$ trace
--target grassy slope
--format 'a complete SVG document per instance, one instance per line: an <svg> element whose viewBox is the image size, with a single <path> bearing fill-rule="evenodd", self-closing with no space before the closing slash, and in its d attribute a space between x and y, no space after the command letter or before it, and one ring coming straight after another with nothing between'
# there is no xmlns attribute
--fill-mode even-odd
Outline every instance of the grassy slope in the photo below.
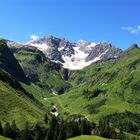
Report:
<svg viewBox="0 0 140 140"><path fill-rule="evenodd" d="M34 48L17 48L19 49L14 48L16 51L15 55L17 59L20 63L24 70L28 78L32 78L31 79L36 82L30 84L20 83L20 84L12 77L1 69L0 70L0 119L3 122L9 121L10 122L14 120L15 120L19 127L23 127L25 122L25 121L34 122L39 121L43 119L43 116L46 111L45 107L43 104L41 105L38 103L44 103L44 98L48 98L51 96L53 96L52 91L53 89L57 91L58 90L62 88L60 87L65 87L69 86L67 82L64 81L60 73L59 72L59 66L58 66L53 63L52 63L47 59L45 57L40 51ZM9 63L9 60L4 58L6 55L5 56L2 50L1 52L1 56L5 59L0 59L6 61L6 63ZM34 96L36 100L35 100L31 97L25 95L24 91L26 90L29 94ZM9 50L5 44L6 52L7 50L10 54ZM11 54L14 60L15 59L13 55ZM1 48L3 47L1 44ZM20 87L21 89L18 88Z"/></svg>
<svg viewBox="0 0 140 140"><path fill-rule="evenodd" d="M9 79L11 79L10 83L15 84L15 80L14 82L11 76L4 72L5 71L0 70L0 76L3 77L3 76L6 77L6 74L9 78L8 81L6 81L0 80L0 116L0 120L2 120L2 122L6 122L7 121L11 122L12 120L16 120L16 122L19 127L23 127L25 122L25 121L34 122L40 119L42 119L43 113L43 106L39 105L36 103L31 99L27 96L26 96L24 92L22 92L18 86L15 88L12 87L9 83Z"/></svg>
<svg viewBox="0 0 140 140"><path fill-rule="evenodd" d="M97 65L87 67L79 71L73 72L71 73L71 77L70 82L73 84L73 88L67 93L63 95L59 96L53 97L46 101L46 103L49 107L51 103L55 103L58 108L59 112L63 115L73 114L78 113L83 114L92 120L97 120L101 117L115 112L123 112L126 110L137 112L140 112L139 107L140 109L140 96L139 92L140 86L139 87L140 77L140 49L136 48L137 47L132 47L123 54L115 63L111 61L107 62L103 64L95 64ZM100 95L97 97L90 100L89 100L82 95L83 90L88 88L91 91L97 87L105 91L105 93Z"/></svg>
<svg viewBox="0 0 140 140"><path fill-rule="evenodd" d="M9 138L5 138L7 137L0 136L0 140L12 140Z"/></svg>
<svg viewBox="0 0 140 140"><path fill-rule="evenodd" d="M102 137L98 137L98 136L88 136L88 135L82 135L82 136L78 136L78 137L71 138L67 140L109 140L110 139L102 138ZM110 140L111 140L111 139Z"/></svg>
<svg viewBox="0 0 140 140"><path fill-rule="evenodd" d="M20 48L15 52L15 56L18 61L19 61L22 66L24 70L24 71L30 80L32 82L44 88L49 92L51 92L51 90L53 90L57 92L63 88L65 89L66 88L69 86L67 82L65 82L62 75L61 74L61 69L60 65L54 63L49 61L47 58L45 58L44 54L40 51L35 48Z"/></svg>

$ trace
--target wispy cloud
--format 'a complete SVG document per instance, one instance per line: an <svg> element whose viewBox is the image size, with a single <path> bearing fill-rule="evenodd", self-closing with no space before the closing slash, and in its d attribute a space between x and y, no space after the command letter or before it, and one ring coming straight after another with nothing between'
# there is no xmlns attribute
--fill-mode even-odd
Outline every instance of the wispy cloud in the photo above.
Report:
<svg viewBox="0 0 140 140"><path fill-rule="evenodd" d="M140 25L132 27L127 26L129 27L123 27L120 29L125 30L131 33L132 34L139 34L140 32Z"/></svg>
<svg viewBox="0 0 140 140"><path fill-rule="evenodd" d="M42 32L38 32L40 33L35 33L31 35L30 36L31 41L35 41L43 37L44 33Z"/></svg>
<svg viewBox="0 0 140 140"><path fill-rule="evenodd" d="M30 39L33 41L35 41L39 39L39 36L35 34L31 34L33 35L30 35Z"/></svg>

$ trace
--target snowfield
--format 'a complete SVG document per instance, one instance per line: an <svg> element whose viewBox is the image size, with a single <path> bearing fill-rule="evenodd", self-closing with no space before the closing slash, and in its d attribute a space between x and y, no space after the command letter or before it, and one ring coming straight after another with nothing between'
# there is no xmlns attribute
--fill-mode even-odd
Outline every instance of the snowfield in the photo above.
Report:
<svg viewBox="0 0 140 140"><path fill-rule="evenodd" d="M64 64L63 62L63 67L68 69L75 70L81 69L85 67L86 66L90 65L92 62L93 61L85 62L85 60L88 55L88 53L84 53L83 51L79 50L79 48L78 47L74 47L75 53L75 54L70 57L64 56L62 56L62 57L65 62Z"/></svg>
<svg viewBox="0 0 140 140"><path fill-rule="evenodd" d="M30 45L36 47L37 48L43 52L49 49L51 47L46 44L45 43L41 44L35 43L36 44L31 43Z"/></svg>

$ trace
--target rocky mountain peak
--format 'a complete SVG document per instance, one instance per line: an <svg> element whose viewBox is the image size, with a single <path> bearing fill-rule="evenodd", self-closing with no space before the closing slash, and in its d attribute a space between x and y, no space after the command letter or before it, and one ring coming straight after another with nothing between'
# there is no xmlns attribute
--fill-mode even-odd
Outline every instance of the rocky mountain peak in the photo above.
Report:
<svg viewBox="0 0 140 140"><path fill-rule="evenodd" d="M86 41L82 40L80 40L76 42L76 46L79 47L84 47L89 45L90 43Z"/></svg>
<svg viewBox="0 0 140 140"><path fill-rule="evenodd" d="M78 41L73 43L69 41L64 38L58 38L51 35L50 35L35 41L29 42L25 44L22 44L22 48L23 46L28 47L35 47L40 50L44 53L46 57L53 61L58 63L58 62L62 64L64 68L72 69L73 70L77 69L81 69L89 65L98 61L106 61L106 60L119 57L122 52L122 50L118 48L117 48L110 43L104 42L98 43L81 40ZM13 46L11 45L17 44L14 46L20 47L21 44L13 42L10 42L6 44Z"/></svg>

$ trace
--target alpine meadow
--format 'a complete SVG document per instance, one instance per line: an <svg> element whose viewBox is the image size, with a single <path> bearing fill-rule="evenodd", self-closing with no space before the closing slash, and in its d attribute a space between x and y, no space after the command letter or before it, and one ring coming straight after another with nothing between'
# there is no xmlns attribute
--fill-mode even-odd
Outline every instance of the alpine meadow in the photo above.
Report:
<svg viewBox="0 0 140 140"><path fill-rule="evenodd" d="M140 21L138 17L140 1L136 0L123 1L99 0L67 0L67 4L65 0L42 0L30 1L24 0L19 1L2 0L2 7L0 10L0 15L2 20L0 24L0 140L116 140L140 140L140 45ZM30 36L30 41L25 37Z"/></svg>

